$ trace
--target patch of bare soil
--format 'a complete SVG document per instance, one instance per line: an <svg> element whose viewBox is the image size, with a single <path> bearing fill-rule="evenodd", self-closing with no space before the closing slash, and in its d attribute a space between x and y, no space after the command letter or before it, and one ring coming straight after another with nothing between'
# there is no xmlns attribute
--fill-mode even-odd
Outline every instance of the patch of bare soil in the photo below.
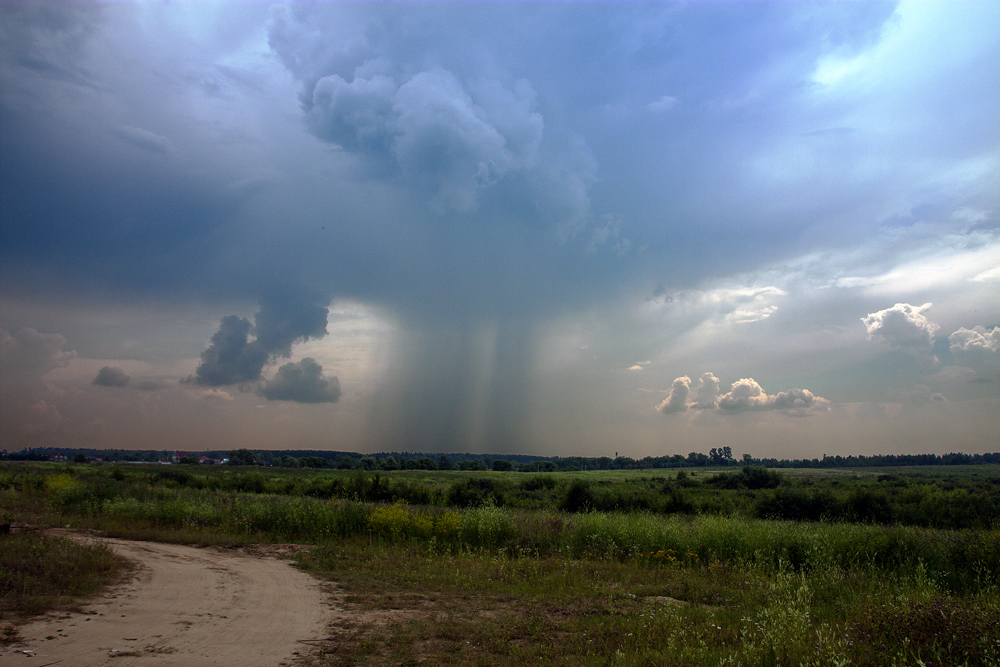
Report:
<svg viewBox="0 0 1000 667"><path fill-rule="evenodd" d="M111 539L104 540L117 553L139 564L135 577L82 607L81 611L52 613L18 628L21 641L0 651L0 666L19 664L41 667L51 665L88 667L98 665L166 667L177 666L203 667L229 665L270 667L291 662L298 653L310 653L313 640L327 636L327 623L339 614L331 608L331 599L318 582L282 558L294 552L294 548L260 549L258 554L236 553L220 549Z"/></svg>

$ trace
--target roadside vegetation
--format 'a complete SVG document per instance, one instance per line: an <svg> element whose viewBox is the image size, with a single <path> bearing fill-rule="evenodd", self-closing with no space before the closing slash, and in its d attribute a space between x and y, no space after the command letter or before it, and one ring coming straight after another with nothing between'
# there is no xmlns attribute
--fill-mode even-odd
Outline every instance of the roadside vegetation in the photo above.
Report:
<svg viewBox="0 0 1000 667"><path fill-rule="evenodd" d="M199 543L300 542L314 546L298 555L301 566L338 584L339 603L352 612L309 659L318 664L467 664L722 665L1000 665L1000 466L940 469L918 468L806 474L752 467L713 471L603 471L553 474L505 472L415 471L379 472L213 466L130 466L8 463L0 467L0 511L29 523L98 529L112 536Z"/></svg>
<svg viewBox="0 0 1000 667"><path fill-rule="evenodd" d="M130 564L112 553L106 546L99 544L80 544L66 538L46 536L36 532L10 533L8 523L2 523L7 530L0 534L0 645L6 645L18 640L16 626L30 617L53 609L72 608L79 599L95 593L118 578L130 568Z"/></svg>

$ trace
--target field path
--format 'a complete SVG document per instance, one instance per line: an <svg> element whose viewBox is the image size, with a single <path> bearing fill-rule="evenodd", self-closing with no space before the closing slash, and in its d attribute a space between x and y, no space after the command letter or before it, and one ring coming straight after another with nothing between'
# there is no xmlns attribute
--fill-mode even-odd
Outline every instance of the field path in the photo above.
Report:
<svg viewBox="0 0 1000 667"><path fill-rule="evenodd" d="M205 667L210 666L274 667L290 662L296 652L308 653L308 647L298 641L322 637L331 612L329 600L317 581L285 560L236 554L220 549L112 539L106 540L116 553L140 564L135 577L86 605L82 612L50 614L19 629L24 641L20 645L0 651L0 666L13 665L84 667L99 665L158 667L177 666Z"/></svg>

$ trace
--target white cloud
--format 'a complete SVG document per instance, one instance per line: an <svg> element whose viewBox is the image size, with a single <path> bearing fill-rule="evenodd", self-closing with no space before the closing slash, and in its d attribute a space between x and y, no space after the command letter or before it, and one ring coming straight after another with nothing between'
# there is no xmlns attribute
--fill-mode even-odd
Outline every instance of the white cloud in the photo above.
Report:
<svg viewBox="0 0 1000 667"><path fill-rule="evenodd" d="M783 410L792 416L805 416L814 412L828 409L830 404L828 400L815 395L809 390L797 388L772 395L767 394L758 382L751 378L743 378L733 383L729 392L719 395L719 380L711 372L702 374L696 386L696 400L688 404L687 399L691 390L691 379L686 375L674 380L667 398L656 407L663 414L673 414L691 409L702 410L711 410L718 409L725 413L737 413L755 410Z"/></svg>
<svg viewBox="0 0 1000 667"><path fill-rule="evenodd" d="M742 324L760 321L768 318L779 309L773 302L776 298L787 296L787 292L779 287L771 285L759 287L719 288L703 291L687 291L672 295L662 295L647 301L644 310L651 312L673 308L704 310L706 319L717 324Z"/></svg>
<svg viewBox="0 0 1000 667"><path fill-rule="evenodd" d="M825 408L828 404L826 400L813 394L808 390L796 388L786 392L780 392L774 395L768 395L759 384L751 378L743 378L733 383L729 392L719 397L719 408L729 412L740 412L748 410L799 410L817 407Z"/></svg>
<svg viewBox="0 0 1000 667"><path fill-rule="evenodd" d="M202 399L209 400L215 400L234 401L233 397L226 391L218 388L211 388L197 392L197 396Z"/></svg>
<svg viewBox="0 0 1000 667"><path fill-rule="evenodd" d="M713 409L718 407L719 389L720 384L719 379L710 372L705 372L698 380L696 388L696 395L697 399L694 407L698 409Z"/></svg>
<svg viewBox="0 0 1000 667"><path fill-rule="evenodd" d="M907 347L928 348L933 344L934 334L940 328L937 324L928 320L922 313L931 308L933 304L928 302L920 306L915 306L905 303L898 303L889 308L869 314L861 320L866 327L869 340L877 336L898 347Z"/></svg>
<svg viewBox="0 0 1000 667"><path fill-rule="evenodd" d="M976 326L971 329L960 328L949 336L950 349L957 363L976 369L990 369L1000 363L1000 325L989 330L982 326Z"/></svg>
<svg viewBox="0 0 1000 667"><path fill-rule="evenodd" d="M968 279L972 282L984 282L996 280L1000 280L1000 266L996 267L979 273Z"/></svg>
<svg viewBox="0 0 1000 667"><path fill-rule="evenodd" d="M930 255L902 263L885 272L872 275L847 275L835 279L829 284L841 288L865 288L868 293L874 296L902 295L929 290L959 287L968 281L983 282L1000 277L1000 267L996 266L1000 258L1000 244L986 240L983 246L972 249L948 247L948 244L969 244L970 238L962 235L957 237L950 236L939 241L944 247L936 249ZM900 239L896 237L895 242L899 243Z"/></svg>
<svg viewBox="0 0 1000 667"><path fill-rule="evenodd" d="M672 384L670 391L665 399L657 406L657 410L664 414L672 414L688 410L687 398L690 391L691 381L686 375L675 379Z"/></svg>

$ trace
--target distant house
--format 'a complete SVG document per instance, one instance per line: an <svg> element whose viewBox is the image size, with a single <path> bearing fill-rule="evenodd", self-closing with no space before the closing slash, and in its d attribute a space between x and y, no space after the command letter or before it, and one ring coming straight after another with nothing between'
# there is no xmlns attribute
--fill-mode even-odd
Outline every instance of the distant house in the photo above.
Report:
<svg viewBox="0 0 1000 667"><path fill-rule="evenodd" d="M63 454L52 454L49 458L50 461L57 462L67 462L67 457Z"/></svg>

